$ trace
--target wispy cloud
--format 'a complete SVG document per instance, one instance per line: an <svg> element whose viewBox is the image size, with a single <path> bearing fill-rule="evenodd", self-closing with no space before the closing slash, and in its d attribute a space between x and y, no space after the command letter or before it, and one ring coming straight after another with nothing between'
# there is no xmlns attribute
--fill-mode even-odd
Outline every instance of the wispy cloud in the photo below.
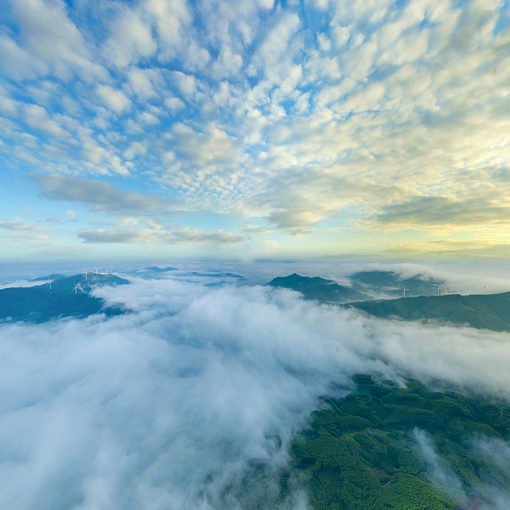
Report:
<svg viewBox="0 0 510 510"><path fill-rule="evenodd" d="M49 199L70 202L78 202L89 206L95 211L107 211L120 214L133 213L147 213L163 210L174 204L172 200L167 201L160 197L146 195L129 191L124 191L116 188L109 183L66 175L52 174L54 175L35 175L31 177L39 184L42 196Z"/></svg>
<svg viewBox="0 0 510 510"><path fill-rule="evenodd" d="M15 231L43 230L45 229L38 225L30 223L15 221L0 221L0 229Z"/></svg>
<svg viewBox="0 0 510 510"><path fill-rule="evenodd" d="M198 230L183 229L170 231L162 229L130 229L120 228L120 229L86 231L79 231L78 236L86 242L91 243L154 243L159 242L171 244L176 244L191 245L195 244L228 245L237 244L241 243L245 238L232 232L219 231L209 232L205 232Z"/></svg>

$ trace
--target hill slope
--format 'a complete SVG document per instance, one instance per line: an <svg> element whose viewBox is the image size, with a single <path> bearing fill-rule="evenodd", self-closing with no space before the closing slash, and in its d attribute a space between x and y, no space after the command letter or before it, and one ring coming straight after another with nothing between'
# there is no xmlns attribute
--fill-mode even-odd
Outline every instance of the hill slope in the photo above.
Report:
<svg viewBox="0 0 510 510"><path fill-rule="evenodd" d="M61 317L84 317L100 312L110 315L122 313L121 309L111 308L104 309L104 301L89 294L90 290L97 285L120 285L129 283L128 281L113 275L92 273L59 278L50 283L31 287L13 287L0 290L0 321L19 321L42 322Z"/></svg>
<svg viewBox="0 0 510 510"><path fill-rule="evenodd" d="M292 447L292 467L282 480L284 490L289 480L297 478L304 481L312 510L383 510L452 510L474 508L492 508L500 490L510 486L510 470L491 456L477 450L477 440L484 438L494 446L510 439L510 407L451 392L432 392L417 381L409 381L405 389L391 383L379 384L367 376L357 376L358 392L341 399L325 398L320 410L313 413L310 426L295 438Z"/></svg>
<svg viewBox="0 0 510 510"><path fill-rule="evenodd" d="M431 279L419 274L409 278L405 278L392 271L362 271L353 274L349 277L352 283L352 287L364 293L375 294L385 294L389 297L402 297L405 289L406 296L428 296L437 295L439 288L446 283L436 279Z"/></svg>
<svg viewBox="0 0 510 510"><path fill-rule="evenodd" d="M343 303L367 298L367 295L352 288L340 285L332 280L325 279L318 277L306 277L295 273L284 277L277 277L270 281L269 285L273 287L282 287L301 292L306 299L317 300L323 302Z"/></svg>
<svg viewBox="0 0 510 510"><path fill-rule="evenodd" d="M358 302L347 305L372 315L381 318L394 318L406 320L431 320L458 325L467 325L472 327L497 331L510 331L510 292L496 294L484 295L461 295L457 294L438 296L425 296L402 299Z"/></svg>

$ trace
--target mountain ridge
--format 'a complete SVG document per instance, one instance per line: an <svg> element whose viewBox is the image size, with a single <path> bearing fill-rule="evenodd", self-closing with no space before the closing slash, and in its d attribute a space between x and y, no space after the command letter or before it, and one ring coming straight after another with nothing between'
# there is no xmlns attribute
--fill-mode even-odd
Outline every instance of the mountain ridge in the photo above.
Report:
<svg viewBox="0 0 510 510"><path fill-rule="evenodd" d="M385 300L378 300L350 303L344 306L356 309L376 317L388 319L412 320L432 320L457 325L466 325L480 329L488 329L496 331L510 331L510 291L496 294L474 294L470 295L450 294L439 296L423 296Z"/></svg>
<svg viewBox="0 0 510 510"><path fill-rule="evenodd" d="M103 299L90 295L90 290L99 285L120 285L129 284L128 280L110 274L96 273L85 273L77 275L63 277L44 284L30 287L11 287L0 290L0 322L26 321L38 323L64 317L82 318L97 313L104 313L108 315L117 315L124 312L118 308L106 307Z"/></svg>
<svg viewBox="0 0 510 510"><path fill-rule="evenodd" d="M358 300L368 297L367 295L349 287L338 284L337 282L319 277L308 277L294 273L284 277L275 277L267 285L274 287L282 287L297 291L302 293L305 299L316 300L324 302L341 303Z"/></svg>

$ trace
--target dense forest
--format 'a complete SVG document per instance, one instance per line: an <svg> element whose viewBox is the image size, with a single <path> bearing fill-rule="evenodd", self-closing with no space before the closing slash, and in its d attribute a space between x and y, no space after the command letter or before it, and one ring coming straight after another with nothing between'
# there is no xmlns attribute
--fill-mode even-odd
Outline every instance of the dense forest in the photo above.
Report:
<svg viewBox="0 0 510 510"><path fill-rule="evenodd" d="M313 510L437 510L481 508L500 508L493 505L499 493L510 486L510 467L490 453L510 437L510 408L501 403L488 401L481 397L467 396L453 392L431 391L416 380L409 381L406 387L400 387L391 382L376 383L370 376L356 376L357 392L340 399L324 398L321 408L313 413L309 427L296 437L291 448L292 466L282 479L283 493L287 491L291 480L298 478L303 480Z"/></svg>

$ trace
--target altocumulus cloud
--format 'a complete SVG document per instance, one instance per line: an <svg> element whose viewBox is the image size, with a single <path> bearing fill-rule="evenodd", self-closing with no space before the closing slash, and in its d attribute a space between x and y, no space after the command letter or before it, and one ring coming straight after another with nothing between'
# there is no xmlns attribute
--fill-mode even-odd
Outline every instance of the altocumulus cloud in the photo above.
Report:
<svg viewBox="0 0 510 510"><path fill-rule="evenodd" d="M509 399L510 375L507 369L510 362L509 335L476 331L375 321L347 311L303 301L294 292L258 287L208 287L172 280L142 280L123 287L98 289L94 292L111 303L122 303L133 312L107 320L101 316L36 325L13 324L0 326L0 433L4 446L0 466L0 505L5 508L50 510L211 509L250 507L241 481L253 474L254 465L264 465L273 476L286 463L288 442L295 431L302 427L321 395L331 392L334 383L350 388L350 375L360 372L379 374L397 379L411 375L427 382L438 380L478 390ZM276 508L271 497L278 488L263 480L263 508ZM282 508L306 508L306 501L297 493ZM256 483L247 494L259 495Z"/></svg>

